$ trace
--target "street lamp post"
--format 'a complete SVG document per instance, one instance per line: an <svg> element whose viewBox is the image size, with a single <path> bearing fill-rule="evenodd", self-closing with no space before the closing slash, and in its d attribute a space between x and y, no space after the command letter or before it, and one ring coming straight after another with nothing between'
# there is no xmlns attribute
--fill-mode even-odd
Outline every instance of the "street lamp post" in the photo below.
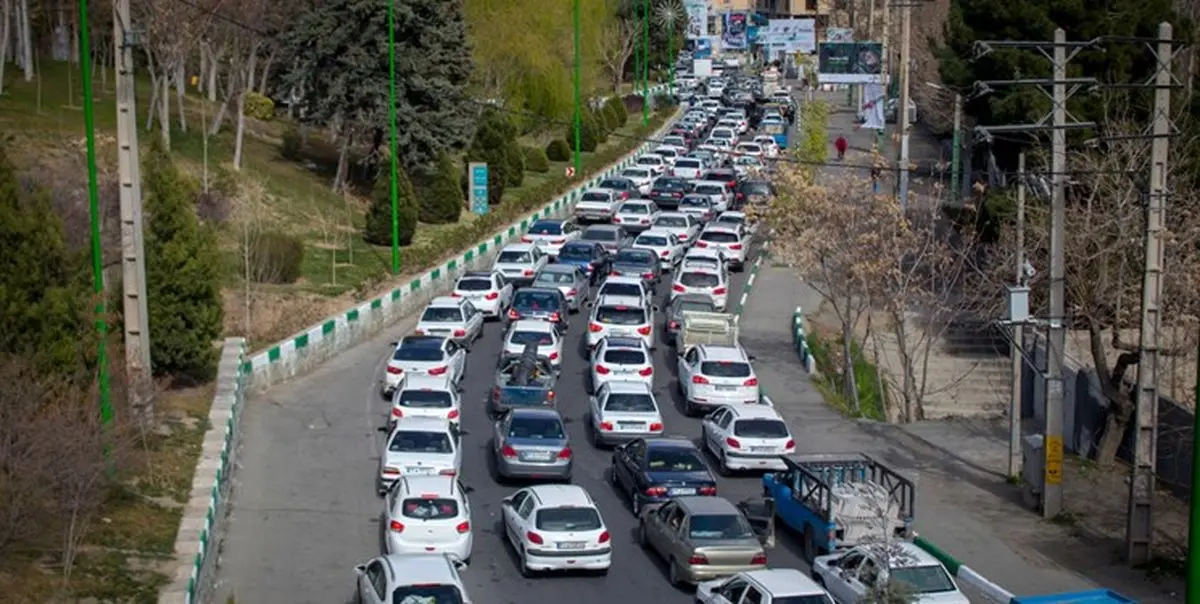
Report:
<svg viewBox="0 0 1200 604"><path fill-rule="evenodd" d="M581 85L581 25L580 0L573 0L574 56L574 121L573 125L574 135L574 169L576 175L581 175L581 132L582 128Z"/></svg>
<svg viewBox="0 0 1200 604"><path fill-rule="evenodd" d="M961 178L962 170L961 154L962 138L962 116L963 110L961 93L954 92L951 162L951 173L949 190L953 201L961 200L962 186ZM950 88L931 82L926 82L929 87L942 91L950 92Z"/></svg>
<svg viewBox="0 0 1200 604"><path fill-rule="evenodd" d="M391 222L391 267L393 274L399 275L400 270L399 237L398 191L398 180L399 176L396 74L395 41L395 0L388 0L388 44L389 66L389 143Z"/></svg>
<svg viewBox="0 0 1200 604"><path fill-rule="evenodd" d="M650 107L649 66L650 62L649 45L649 17L650 5L649 0L643 0L643 24L642 22L643 37L643 126L649 126Z"/></svg>

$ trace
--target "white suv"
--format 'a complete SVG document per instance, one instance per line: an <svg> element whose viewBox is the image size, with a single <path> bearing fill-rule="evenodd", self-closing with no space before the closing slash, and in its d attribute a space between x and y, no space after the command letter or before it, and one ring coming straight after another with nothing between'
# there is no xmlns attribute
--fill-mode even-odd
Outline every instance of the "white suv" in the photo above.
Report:
<svg viewBox="0 0 1200 604"><path fill-rule="evenodd" d="M381 556L355 567L357 601L367 604L391 604L395 602L470 602L471 598L457 572L467 564L463 561L453 559L449 556L423 555L406 555Z"/></svg>
<svg viewBox="0 0 1200 604"><path fill-rule="evenodd" d="M746 260L746 242L740 228L733 226L727 226L710 224L699 236L695 244L697 247L713 249L723 256L734 271L739 271L744 267Z"/></svg>
<svg viewBox="0 0 1200 604"><path fill-rule="evenodd" d="M678 358L678 385L684 400L685 413L693 414L697 411L727 404L757 404L761 401L759 383L752 366L750 356L740 347L698 345L687 349Z"/></svg>
<svg viewBox="0 0 1200 604"><path fill-rule="evenodd" d="M634 381L653 385L654 375L653 356L642 339L629 337L605 337L595 348L591 357L590 383L594 391L598 391L604 383L617 381Z"/></svg>
<svg viewBox="0 0 1200 604"><path fill-rule="evenodd" d="M709 269L684 267L675 273L670 294L671 298L683 295L692 294L705 295L712 299L717 312L725 312L728 299L728 285L724 271L720 269Z"/></svg>
<svg viewBox="0 0 1200 604"><path fill-rule="evenodd" d="M589 320L586 341L589 349L594 348L606 337L629 337L642 339L647 348L653 348L655 339L654 320L655 308L649 305L647 299L635 297L604 295L595 302Z"/></svg>
<svg viewBox="0 0 1200 604"><path fill-rule="evenodd" d="M786 423L773 407L766 405L727 405L719 408L704 419L701 434L702 446L719 461L719 470L725 474L735 470L769 470L782 471L788 469L781 456L794 454L796 443Z"/></svg>
<svg viewBox="0 0 1200 604"><path fill-rule="evenodd" d="M503 536L515 549L519 559L521 574L527 578L540 571L589 570L607 574L612 562L612 545L611 536L592 497L579 485L537 485L520 490L502 501L502 518Z"/></svg>
<svg viewBox="0 0 1200 604"><path fill-rule="evenodd" d="M473 547L473 539L470 507L465 488L455 476L421 476L417 477L400 477L385 496L386 550L388 554L443 554L464 562L469 562Z"/></svg>

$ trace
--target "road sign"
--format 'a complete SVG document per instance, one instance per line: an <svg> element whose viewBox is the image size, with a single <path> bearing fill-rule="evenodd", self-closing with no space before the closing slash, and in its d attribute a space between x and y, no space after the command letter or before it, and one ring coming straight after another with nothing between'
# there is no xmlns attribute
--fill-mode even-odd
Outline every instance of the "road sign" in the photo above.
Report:
<svg viewBox="0 0 1200 604"><path fill-rule="evenodd" d="M1047 484L1055 485L1062 484L1063 478L1064 445L1062 436L1051 436L1046 439L1046 448L1045 453L1046 457L1045 480Z"/></svg>
<svg viewBox="0 0 1200 604"><path fill-rule="evenodd" d="M488 167L487 163L469 163L469 169L470 181L471 185L470 190L470 199L472 211L476 214L481 215L486 215L489 210L488 187Z"/></svg>
<svg viewBox="0 0 1200 604"><path fill-rule="evenodd" d="M569 166L565 168L565 176L568 178L573 178L575 175L575 171L573 167Z"/></svg>

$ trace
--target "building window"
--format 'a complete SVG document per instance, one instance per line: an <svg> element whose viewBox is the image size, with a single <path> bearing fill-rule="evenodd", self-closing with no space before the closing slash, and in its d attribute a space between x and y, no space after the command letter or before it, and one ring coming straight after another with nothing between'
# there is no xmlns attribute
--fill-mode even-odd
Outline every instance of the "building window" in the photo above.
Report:
<svg viewBox="0 0 1200 604"><path fill-rule="evenodd" d="M819 9L819 0L805 0L805 5L806 11L811 12L817 12Z"/></svg>

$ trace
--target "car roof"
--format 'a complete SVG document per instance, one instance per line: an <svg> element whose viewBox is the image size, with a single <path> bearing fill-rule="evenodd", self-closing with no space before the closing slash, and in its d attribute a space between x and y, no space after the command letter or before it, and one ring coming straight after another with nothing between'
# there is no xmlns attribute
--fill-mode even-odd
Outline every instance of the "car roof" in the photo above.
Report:
<svg viewBox="0 0 1200 604"><path fill-rule="evenodd" d="M656 437L645 439L645 442L648 449L685 449L693 451L698 451L697 447L690 439L683 437Z"/></svg>
<svg viewBox="0 0 1200 604"><path fill-rule="evenodd" d="M577 274L578 272L578 268L572 265L560 264L548 264L542 268L539 272L555 272Z"/></svg>
<svg viewBox="0 0 1200 604"><path fill-rule="evenodd" d="M556 219L549 218L545 219L540 219L532 222L530 226L532 227L537 225L546 224L553 224L560 225L568 221L565 219Z"/></svg>
<svg viewBox="0 0 1200 604"><path fill-rule="evenodd" d="M433 584L450 584L459 585L460 581L448 556L443 556L424 554L394 554L379 557L386 561L385 566L390 566L394 573L394 577L400 585Z"/></svg>
<svg viewBox="0 0 1200 604"><path fill-rule="evenodd" d="M515 295L519 295L532 293L551 294L562 296L562 292L558 288L544 287L524 287L518 290L517 290Z"/></svg>
<svg viewBox="0 0 1200 604"><path fill-rule="evenodd" d="M508 411L508 415L511 417L553 419L557 420L561 422L563 418L560 412L554 409L542 408L516 407Z"/></svg>
<svg viewBox="0 0 1200 604"><path fill-rule="evenodd" d="M672 304L675 305L684 302L705 303L715 307L715 304L710 296L705 294L699 294L689 293L679 295L672 298Z"/></svg>
<svg viewBox="0 0 1200 604"><path fill-rule="evenodd" d="M646 153L639 157L638 160L645 159L656 159L662 162L664 161L662 157L657 155L653 153Z"/></svg>
<svg viewBox="0 0 1200 604"><path fill-rule="evenodd" d="M606 283L625 284L629 284L644 285L640 277L634 277L622 275L608 276L601 284L601 289Z"/></svg>
<svg viewBox="0 0 1200 604"><path fill-rule="evenodd" d="M633 296L609 295L603 295L596 303L596 307L619 307L642 308L643 299Z"/></svg>
<svg viewBox="0 0 1200 604"><path fill-rule="evenodd" d="M653 229L653 228L642 232L638 234L637 238L639 239L643 236L651 236L667 238L672 234L669 231Z"/></svg>
<svg viewBox="0 0 1200 604"><path fill-rule="evenodd" d="M706 361L723 362L736 362L749 363L745 353L740 347L719 346L707 345L698 345Z"/></svg>
<svg viewBox="0 0 1200 604"><path fill-rule="evenodd" d="M453 390L450 380L450 375L448 373L437 376L418 374L414 374L407 376L402 390Z"/></svg>
<svg viewBox="0 0 1200 604"><path fill-rule="evenodd" d="M720 253L710 248L698 248L694 247L689 249L685 256L685 259L690 258L701 258L722 260Z"/></svg>
<svg viewBox="0 0 1200 604"><path fill-rule="evenodd" d="M704 185L708 185L724 187L727 183L725 181L711 180L700 180L695 183L697 187Z"/></svg>
<svg viewBox="0 0 1200 604"><path fill-rule="evenodd" d="M465 272L460 278L460 280L467 279L490 279L496 276L498 273L491 271L475 271L473 272Z"/></svg>
<svg viewBox="0 0 1200 604"><path fill-rule="evenodd" d="M673 499L683 508L692 514L741 514L736 506L725 498L718 496L682 496Z"/></svg>
<svg viewBox="0 0 1200 604"><path fill-rule="evenodd" d="M700 235L711 232L723 232L732 234L741 235L741 231L735 226L727 226L714 222L706 226Z"/></svg>
<svg viewBox="0 0 1200 604"><path fill-rule="evenodd" d="M397 347L412 347L439 348L444 344L445 338L437 336L410 335L404 337L398 342Z"/></svg>
<svg viewBox="0 0 1200 604"><path fill-rule="evenodd" d="M400 431L416 431L449 432L450 420L445 418L427 416L403 417L397 421L393 429L392 433Z"/></svg>
<svg viewBox="0 0 1200 604"><path fill-rule="evenodd" d="M448 296L438 296L431 300L428 305L430 307L448 307L457 308L462 305L462 299Z"/></svg>
<svg viewBox="0 0 1200 604"><path fill-rule="evenodd" d="M769 568L743 572L742 576L757 584L773 597L780 597L810 595L823 595L827 592L811 578L799 570L792 568Z"/></svg>
<svg viewBox="0 0 1200 604"><path fill-rule="evenodd" d="M592 193L606 195L611 196L613 192L609 189L603 188L593 188L585 190L583 194L587 194Z"/></svg>
<svg viewBox="0 0 1200 604"><path fill-rule="evenodd" d="M534 319L519 319L511 324L510 330L517 330L550 333L556 328L551 322Z"/></svg>
<svg viewBox="0 0 1200 604"><path fill-rule="evenodd" d="M586 241L572 241L565 244L563 248L573 247L574 248L582 248L593 249L600 244L598 242ZM553 266L552 264L547 266Z"/></svg>
<svg viewBox="0 0 1200 604"><path fill-rule="evenodd" d="M942 564L934 556L912 543L900 541L896 541L894 545L898 546L899 552L890 552L889 563L892 568L907 568L919 566L929 566Z"/></svg>
<svg viewBox="0 0 1200 604"><path fill-rule="evenodd" d="M653 202L649 200L643 199L631 199L621 203L620 207L631 205L647 205ZM612 226L610 225L596 225L599 226Z"/></svg>
<svg viewBox="0 0 1200 604"><path fill-rule="evenodd" d="M721 213L718 218L725 216L731 216L740 217L744 218L746 216L745 212L733 210L729 210Z"/></svg>
<svg viewBox="0 0 1200 604"><path fill-rule="evenodd" d="M523 243L513 243L504 246L501 250L501 252L510 251L529 251L533 250L536 246L535 244Z"/></svg>
<svg viewBox="0 0 1200 604"><path fill-rule="evenodd" d="M658 218L668 217L677 218L686 218L690 216L689 214L681 212L661 212Z"/></svg>
<svg viewBox="0 0 1200 604"><path fill-rule="evenodd" d="M681 267L681 270L676 274L681 275L685 273L694 273L709 274L718 276L722 276L722 271L706 266L692 266L690 267Z"/></svg>
<svg viewBox="0 0 1200 604"><path fill-rule="evenodd" d="M609 337L605 338L605 347L612 348L626 348L631 349L644 350L646 346L643 340L639 338L619 337Z"/></svg>
<svg viewBox="0 0 1200 604"><path fill-rule="evenodd" d="M767 405L749 404L743 404L741 405L728 405L727 407L733 412L737 419L776 419L782 421L780 414L772 407Z"/></svg>
<svg viewBox="0 0 1200 604"><path fill-rule="evenodd" d="M433 475L423 476L418 475L401 477L401 483L407 486L409 494L419 494L426 493L441 496L457 497L461 495L461 490L456 488L456 476Z"/></svg>
<svg viewBox="0 0 1200 604"><path fill-rule="evenodd" d="M598 224L594 225L591 225L586 228L585 233L588 231L620 231L621 227L609 224L610 225L602 224Z"/></svg>
<svg viewBox="0 0 1200 604"><path fill-rule="evenodd" d="M566 507L570 506L587 507L594 507L594 501L583 487L576 485L542 485L528 487L529 491L540 501L543 507Z"/></svg>
<svg viewBox="0 0 1200 604"><path fill-rule="evenodd" d="M635 394L648 394L652 396L652 389L649 384L639 381L619 381L614 381L606 382L610 393Z"/></svg>

